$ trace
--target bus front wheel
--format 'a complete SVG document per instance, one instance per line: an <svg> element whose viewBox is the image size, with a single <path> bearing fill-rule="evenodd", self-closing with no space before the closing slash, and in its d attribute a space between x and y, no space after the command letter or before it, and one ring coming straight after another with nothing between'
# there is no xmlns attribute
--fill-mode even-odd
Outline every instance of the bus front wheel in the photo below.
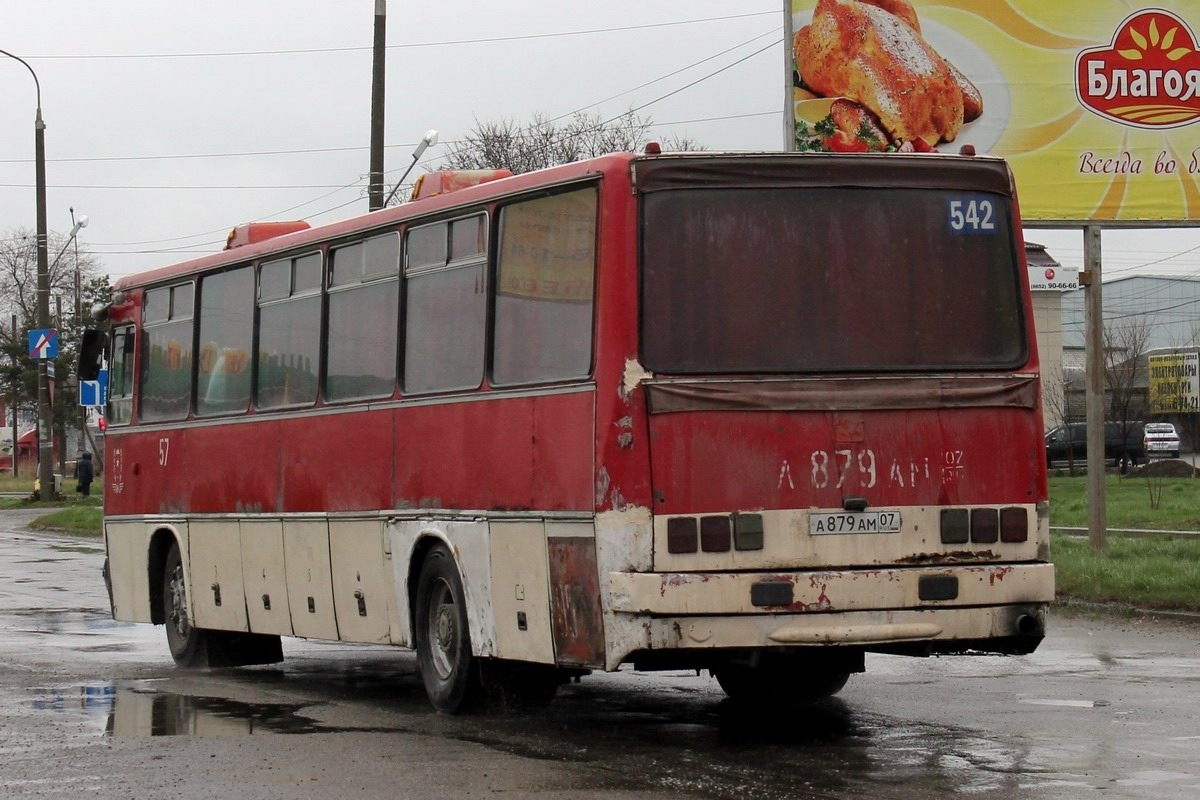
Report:
<svg viewBox="0 0 1200 800"><path fill-rule="evenodd" d="M167 641L172 656L176 664L185 667L208 667L206 632L192 626L188 616L188 606L181 554L177 542L172 544L166 559L163 583L163 604Z"/></svg>
<svg viewBox="0 0 1200 800"><path fill-rule="evenodd" d="M281 637L277 635L201 629L193 626L188 614L188 602L181 555L178 542L171 545L166 559L162 585L163 610L168 644L172 656L177 665L188 668L225 667L276 663L283 660Z"/></svg>
<svg viewBox="0 0 1200 800"><path fill-rule="evenodd" d="M481 692L479 664L472 654L463 587L450 551L440 543L428 552L423 562L418 582L415 607L415 643L419 669L429 700L439 712L455 714L468 709L479 700Z"/></svg>

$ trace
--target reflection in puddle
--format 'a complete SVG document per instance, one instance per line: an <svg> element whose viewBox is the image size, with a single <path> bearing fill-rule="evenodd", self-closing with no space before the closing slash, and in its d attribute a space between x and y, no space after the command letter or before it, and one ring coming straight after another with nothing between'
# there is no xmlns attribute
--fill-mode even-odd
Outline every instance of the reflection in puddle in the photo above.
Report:
<svg viewBox="0 0 1200 800"><path fill-rule="evenodd" d="M105 712L111 710L116 689L112 683L97 683L69 689L59 688L39 688L34 690L35 698L32 705L36 710L51 711L67 711L81 708L86 712L94 712L99 709Z"/></svg>
<svg viewBox="0 0 1200 800"><path fill-rule="evenodd" d="M299 713L305 706L298 704L252 704L222 698L189 696L141 689L119 687L114 695L106 732L117 737L138 738L162 736L230 737L264 733L287 734L329 732L314 720Z"/></svg>
<svg viewBox="0 0 1200 800"><path fill-rule="evenodd" d="M1018 702L1028 705L1048 706L1078 708L1102 708L1110 705L1109 701L1099 700L1095 701L1091 700L1073 700L1061 699L1019 698Z"/></svg>

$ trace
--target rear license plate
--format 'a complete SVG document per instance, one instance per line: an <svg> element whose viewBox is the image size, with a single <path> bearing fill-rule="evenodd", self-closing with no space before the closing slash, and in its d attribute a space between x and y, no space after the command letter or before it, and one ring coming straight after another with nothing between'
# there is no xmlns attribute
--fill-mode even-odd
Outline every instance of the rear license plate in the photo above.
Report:
<svg viewBox="0 0 1200 800"><path fill-rule="evenodd" d="M901 517L899 511L869 511L859 512L811 513L809 517L810 535L873 533L891 533L900 531Z"/></svg>

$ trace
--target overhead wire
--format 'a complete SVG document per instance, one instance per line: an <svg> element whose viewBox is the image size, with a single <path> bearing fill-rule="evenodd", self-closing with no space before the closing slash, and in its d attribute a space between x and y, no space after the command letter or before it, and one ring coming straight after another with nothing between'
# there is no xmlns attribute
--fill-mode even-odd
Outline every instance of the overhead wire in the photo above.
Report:
<svg viewBox="0 0 1200 800"><path fill-rule="evenodd" d="M638 110L645 108L668 97L672 96L744 62L749 59L779 44L781 39L754 52L703 76L681 87L637 107ZM745 46L774 33L773 30L754 37L742 43L726 49L715 55L707 57L659 78L645 83L635 88L614 96L618 97L673 76L687 70ZM266 215L260 219L268 218L288 213L304 206L309 205L360 183L363 178L361 177L353 183L344 185L330 192L313 199L281 211ZM98 245L104 247L120 247L133 245L150 244L161 242L179 241L219 233L224 229L168 239L131 243L111 243ZM342 208L358 200L357 196L356 198L328 209L313 213L313 216L320 216ZM600 123L594 128L598 129L624 115L622 114ZM574 112L568 112L568 114L576 113L607 101L603 100L589 106L584 106ZM123 254L124 251L109 250L100 254ZM447 156L443 154L430 159L431 163L443 159ZM351 149L366 149L364 148L335 148L336 150ZM446 144L455 144L456 140L452 140ZM402 168L397 168L387 172L395 172ZM392 145L397 146L407 146L405 145ZM634 113L630 111L624 113Z"/></svg>
<svg viewBox="0 0 1200 800"><path fill-rule="evenodd" d="M386 50L392 50L499 43L636 31L777 15L777 10L721 16L632 25L545 33L405 43L386 45ZM24 56L31 60L89 60L207 58L317 54L347 52L369 52L373 50L373 46L349 46L345 47L307 48L255 51L226 51L183 53L106 54L53 54Z"/></svg>

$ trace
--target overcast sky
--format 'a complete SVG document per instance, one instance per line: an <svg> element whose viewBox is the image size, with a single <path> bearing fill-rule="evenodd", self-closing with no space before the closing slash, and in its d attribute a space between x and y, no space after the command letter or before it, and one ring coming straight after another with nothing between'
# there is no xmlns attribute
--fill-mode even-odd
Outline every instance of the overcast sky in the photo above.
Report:
<svg viewBox="0 0 1200 800"><path fill-rule="evenodd" d="M70 208L91 218L80 239L114 278L220 249L230 228L245 221L303 218L317 225L366 211L374 0L208 0L202 3L66 0L5 0L0 5L0 48L27 59L40 80L46 135L49 227L65 233L71 226ZM773 150L782 148L783 10L776 0L737 4L714 0L671 4L608 0L602 3L493 2L407 3L388 3L386 170L394 182L410 162L412 148L428 128L438 129L442 143L462 137L477 120L529 119L536 113L554 117L585 109L611 118L633 107L656 121L660 135L687 135L712 149ZM34 81L18 62L0 56L0 235L18 227L34 228ZM1200 234L1193 230L1104 234L1105 273L1200 275ZM1082 238L1078 232L1028 231L1066 265L1082 263ZM444 146L430 148L419 168L437 169Z"/></svg>

